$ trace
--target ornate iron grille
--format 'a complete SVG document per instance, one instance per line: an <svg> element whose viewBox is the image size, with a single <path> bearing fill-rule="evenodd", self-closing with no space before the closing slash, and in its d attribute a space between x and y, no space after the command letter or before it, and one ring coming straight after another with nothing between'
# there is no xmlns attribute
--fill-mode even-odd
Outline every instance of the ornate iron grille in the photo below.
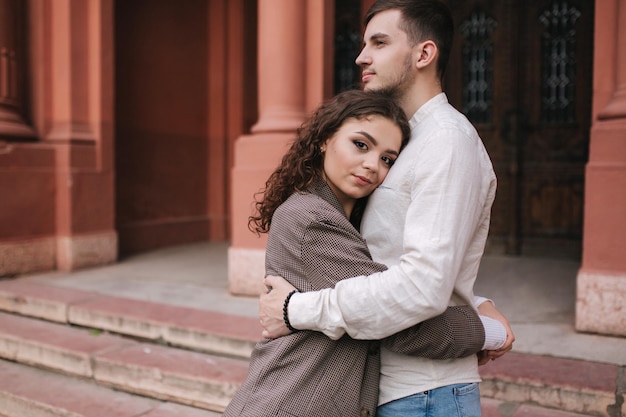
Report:
<svg viewBox="0 0 626 417"><path fill-rule="evenodd" d="M575 58L576 36L575 24L580 16L580 11L574 7L570 6L567 1L555 1L550 8L547 9L538 17L545 29L542 35L542 53L541 104L542 108L541 115L541 121L550 124L575 122L575 84L576 62Z"/></svg>
<svg viewBox="0 0 626 417"><path fill-rule="evenodd" d="M476 10L460 27L460 33L464 37L463 50L463 111L470 120L475 123L488 123L492 121L493 98L493 45L492 34L497 24L495 20L491 18L481 11Z"/></svg>

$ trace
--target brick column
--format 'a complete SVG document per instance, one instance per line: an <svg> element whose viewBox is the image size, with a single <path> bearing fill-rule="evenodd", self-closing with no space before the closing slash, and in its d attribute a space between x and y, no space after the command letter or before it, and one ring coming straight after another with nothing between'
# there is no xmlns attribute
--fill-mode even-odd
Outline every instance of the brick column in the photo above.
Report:
<svg viewBox="0 0 626 417"><path fill-rule="evenodd" d="M289 0L260 0L258 12L259 18L258 64L259 84L259 120L252 129L252 133L286 132L290 133L295 131L300 125L304 119L305 51L305 2Z"/></svg>
<svg viewBox="0 0 626 417"><path fill-rule="evenodd" d="M583 237L583 261L577 279L576 329L580 331L626 336L626 133L626 0L612 0L596 3L595 19L593 123L591 130L589 160L586 169L584 230Z"/></svg>
<svg viewBox="0 0 626 417"><path fill-rule="evenodd" d="M232 173L232 204L231 225L232 245L229 249L229 287L232 294L258 295L264 273L264 250L267 236L258 237L248 230L248 218L253 212L254 194L264 187L265 181L278 164L296 130L305 119L306 29L305 14L306 2L302 0L258 0L258 51L259 119L252 129L252 134L240 137L235 144L235 158Z"/></svg>
<svg viewBox="0 0 626 417"><path fill-rule="evenodd" d="M35 76L41 107L35 110L35 117L43 134L43 140L55 149L56 200L55 204L56 226L56 261L58 269L69 270L112 262L117 259L117 235L114 228L113 159L112 155L113 135L113 0L94 0L86 1L59 0L49 1L31 0L33 36L37 51L34 67L40 71Z"/></svg>

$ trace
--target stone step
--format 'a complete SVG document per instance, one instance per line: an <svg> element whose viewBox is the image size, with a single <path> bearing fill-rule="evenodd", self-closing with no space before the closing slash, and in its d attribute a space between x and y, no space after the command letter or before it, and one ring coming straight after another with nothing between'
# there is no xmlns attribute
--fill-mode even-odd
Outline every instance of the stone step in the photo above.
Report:
<svg viewBox="0 0 626 417"><path fill-rule="evenodd" d="M483 380L481 384L481 396L514 404L527 404L579 414L573 415L584 415L610 417L620 417L626 415L626 405L623 398L626 393L626 367L603 363L510 352L502 358L480 367L481 376ZM544 416L532 413L528 414L510 414L512 416ZM496 416L508 417L509 414L492 414Z"/></svg>
<svg viewBox="0 0 626 417"><path fill-rule="evenodd" d="M117 391L97 384L87 379L64 375L3 360L0 360L0 416L5 417L179 417L219 417L220 413L144 397Z"/></svg>
<svg viewBox="0 0 626 417"><path fill-rule="evenodd" d="M192 373L182 378L176 372L184 361L167 360L182 354L183 350L247 360L253 345L260 337L260 327L256 319L173 306L56 287L27 281L13 280L0 282L0 310L93 329L99 329L137 338L134 344L116 347L117 340L110 334L95 344L84 343L83 351L62 350L56 357L98 358L92 361L75 359L76 367L88 372L90 362L94 373L100 363L101 381L129 391L166 399L169 392L184 391L188 389L182 381L194 387L189 391L210 389ZM505 357L480 368L482 378L481 393L485 401L496 401L498 413L491 416L514 417L533 414L521 414L529 407L537 407L582 415L614 417L626 414L623 400L626 387L626 367L601 363L510 352ZM221 386L222 394L233 393L238 382L231 382ZM23 347L23 352L11 359L19 360L20 354L26 364L29 356L38 356ZM166 354L164 343L180 348L171 355ZM123 380L135 378L143 382L125 387ZM42 361L39 365L70 372L59 365L56 367ZM162 371L155 367L161 360L168 371ZM190 397L186 403L206 407ZM49 334L46 338L48 345L53 345L54 337ZM148 378L151 372L158 374L160 379ZM245 372L239 371L237 378L244 379ZM126 344L129 338L119 338ZM220 408L228 401L222 400Z"/></svg>
<svg viewBox="0 0 626 417"><path fill-rule="evenodd" d="M52 417L60 416L85 417L99 417L103 415L111 417L122 417L140 415L148 417L218 417L218 413L173 403L169 403L111 390L105 387L99 386L88 380L59 375L33 368L0 360L0 417L37 417L41 416ZM483 417L582 417L594 415L573 413L550 409L531 404L523 404L501 401L488 398L481 398Z"/></svg>
<svg viewBox="0 0 626 417"><path fill-rule="evenodd" d="M105 295L97 293L64 288L16 279L14 280L0 281L0 310L57 322L98 329L200 351L248 359L254 345L261 337L261 328L258 319L202 310Z"/></svg>
<svg viewBox="0 0 626 417"><path fill-rule="evenodd" d="M144 397L117 391L96 384L90 380L62 375L6 361L0 359L0 417L128 417L140 415L146 417L218 417L220 413ZM482 397L482 417L587 417L595 414L579 414L541 407L534 404L521 404Z"/></svg>
<svg viewBox="0 0 626 417"><path fill-rule="evenodd" d="M87 378L99 384L126 392L222 412L247 374L248 360L226 357L155 344L137 342L120 336L94 332L90 330L0 312L0 357L22 363Z"/></svg>
<svg viewBox="0 0 626 417"><path fill-rule="evenodd" d="M595 414L582 414L563 411L557 409L541 407L535 404L529 403L522 404L513 402L502 401L489 398L481 397L481 403L482 417L584 417L595 416ZM619 414L615 416L621 416Z"/></svg>

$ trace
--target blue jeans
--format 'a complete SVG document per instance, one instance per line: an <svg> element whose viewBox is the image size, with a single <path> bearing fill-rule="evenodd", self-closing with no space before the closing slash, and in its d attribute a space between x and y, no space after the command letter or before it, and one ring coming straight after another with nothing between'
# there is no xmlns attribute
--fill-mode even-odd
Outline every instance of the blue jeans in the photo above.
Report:
<svg viewBox="0 0 626 417"><path fill-rule="evenodd" d="M478 383L466 383L446 386L398 399L382 405L377 408L376 417L481 417L480 394Z"/></svg>

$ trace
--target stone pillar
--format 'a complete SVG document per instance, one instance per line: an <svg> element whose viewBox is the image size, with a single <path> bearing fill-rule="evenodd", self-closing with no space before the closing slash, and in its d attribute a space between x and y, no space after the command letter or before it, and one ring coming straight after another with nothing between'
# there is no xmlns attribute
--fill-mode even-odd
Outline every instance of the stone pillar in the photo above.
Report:
<svg viewBox="0 0 626 417"><path fill-rule="evenodd" d="M260 0L258 5L259 25L259 41L258 45L259 55L259 120L252 128L253 133L287 132L292 133L300 126L304 119L305 103L304 89L305 83L304 76L306 72L305 61L305 2L301 0Z"/></svg>
<svg viewBox="0 0 626 417"><path fill-rule="evenodd" d="M112 262L117 259L117 236L114 223L113 138L113 0L74 1L70 0L31 0L32 25L31 34L38 53L34 54L33 68L37 68L36 80L39 108L34 110L39 129L43 132L43 140L55 149L56 200L55 204L56 226L56 263L58 269L69 270Z"/></svg>
<svg viewBox="0 0 626 417"><path fill-rule="evenodd" d="M308 113L318 106L321 101L332 94L333 0L260 0L258 4L258 50L259 120L252 128L252 134L242 136L236 141L231 194L231 233L232 243L228 255L229 270L228 275L230 293L238 295L257 295L262 288L262 278L264 274L264 255L266 235L258 236L248 229L248 218L254 211L254 195L263 188L266 180L279 163L295 133Z"/></svg>
<svg viewBox="0 0 626 417"><path fill-rule="evenodd" d="M620 336L626 336L626 131L626 0L612 0L596 3L595 18L593 111L589 158L586 170L584 230L583 237L583 260L577 279L576 330Z"/></svg>
<svg viewBox="0 0 626 417"><path fill-rule="evenodd" d="M278 164L296 130L305 119L305 76L306 72L305 47L305 0L258 0L258 51L259 119L252 129L252 134L240 137L235 144L235 157L232 175L232 232L232 245L229 249L229 288L231 293L242 295L256 295L260 290L264 273L264 251L266 240L265 234L259 237L248 230L248 218L253 212L254 195L264 187L265 181Z"/></svg>
<svg viewBox="0 0 626 417"><path fill-rule="evenodd" d="M22 2L18 0L0 0L0 138L35 138L35 131L24 120L22 116L23 112L24 93L21 76L26 73L25 59L26 55L26 45L24 45L24 25L26 21Z"/></svg>

